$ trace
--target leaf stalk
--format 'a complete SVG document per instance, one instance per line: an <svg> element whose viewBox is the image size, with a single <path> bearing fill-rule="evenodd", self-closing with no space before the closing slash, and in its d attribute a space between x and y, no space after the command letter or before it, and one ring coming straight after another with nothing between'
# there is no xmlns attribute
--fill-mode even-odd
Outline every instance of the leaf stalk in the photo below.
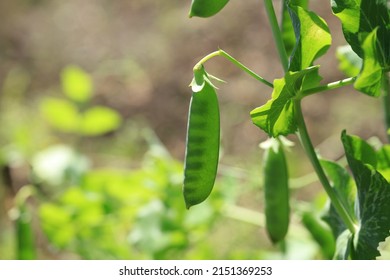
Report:
<svg viewBox="0 0 390 280"><path fill-rule="evenodd" d="M333 205L347 227L353 234L356 233L357 227L352 218L348 213L344 206L341 202L337 194L331 185L321 165L315 152L314 148L307 130L305 122L303 117L301 105L301 101L298 99L294 101L294 105L296 110L296 119L298 126L298 136L303 147L319 179L330 199Z"/></svg>
<svg viewBox="0 0 390 280"><path fill-rule="evenodd" d="M288 55L287 55L282 36L277 19L272 1L273 0L264 0L266 11L270 24L272 32L276 45L281 63L283 67L284 72L287 72L289 64L288 59Z"/></svg>
<svg viewBox="0 0 390 280"><path fill-rule="evenodd" d="M231 62L236 66L244 71L252 77L269 87L273 88L273 84L257 74L226 52L221 49L219 50L211 53L204 57L194 66L194 70L198 69L206 62L212 58L218 56L220 56L225 58Z"/></svg>

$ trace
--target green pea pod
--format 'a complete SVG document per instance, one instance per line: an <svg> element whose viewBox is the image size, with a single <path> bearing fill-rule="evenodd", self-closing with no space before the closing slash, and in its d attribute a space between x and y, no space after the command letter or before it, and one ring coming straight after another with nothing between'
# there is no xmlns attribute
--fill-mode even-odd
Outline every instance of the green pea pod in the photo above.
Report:
<svg viewBox="0 0 390 280"><path fill-rule="evenodd" d="M222 10L225 5L230 1L228 0L192 0L191 8L189 13L189 17L194 17L192 16L201 17L210 17L216 14L221 10Z"/></svg>
<svg viewBox="0 0 390 280"><path fill-rule="evenodd" d="M335 252L335 240L332 233L331 229L322 221L311 212L305 212L302 216L302 223L307 229L310 233L313 238L318 244L324 257L328 259L332 259Z"/></svg>
<svg viewBox="0 0 390 280"><path fill-rule="evenodd" d="M203 67L194 70L194 79L192 85L193 93L190 104L189 115L187 129L186 153L185 160L183 193L187 209L194 205L198 204L205 200L211 193L216 177L219 156L220 134L220 122L218 101L216 91Z"/></svg>
<svg viewBox="0 0 390 280"><path fill-rule="evenodd" d="M264 155L263 162L264 188L265 206L266 228L268 234L271 240L274 244L283 240L287 233L289 224L290 207L289 202L288 171L286 159L281 142L274 138L272 138L267 141L266 148Z"/></svg>

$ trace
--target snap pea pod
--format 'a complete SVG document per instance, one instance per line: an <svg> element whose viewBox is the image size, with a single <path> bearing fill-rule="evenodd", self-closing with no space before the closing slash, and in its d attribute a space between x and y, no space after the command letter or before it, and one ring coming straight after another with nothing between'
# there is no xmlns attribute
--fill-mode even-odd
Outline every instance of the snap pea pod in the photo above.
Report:
<svg viewBox="0 0 390 280"><path fill-rule="evenodd" d="M302 223L307 229L310 233L314 240L317 242L321 249L323 256L328 259L332 259L335 252L335 241L331 229L322 221L311 212L306 212L302 214Z"/></svg>
<svg viewBox="0 0 390 280"><path fill-rule="evenodd" d="M288 174L288 170L285 155L283 150L282 143L273 137L265 151L263 161L264 190L265 206L266 228L268 235L273 243L277 243L283 240L288 231L290 210L289 199Z"/></svg>
<svg viewBox="0 0 390 280"><path fill-rule="evenodd" d="M230 0L192 0L191 8L190 10L189 17L197 16L198 17L210 17L218 13L229 1Z"/></svg>
<svg viewBox="0 0 390 280"><path fill-rule="evenodd" d="M183 192L186 205L188 209L192 206L200 203L206 199L210 194L213 188L216 176L219 156L220 134L220 123L219 108L216 90L209 80L207 74L202 67L194 70L195 77L192 85L193 93L191 98L187 128L186 151L185 159Z"/></svg>

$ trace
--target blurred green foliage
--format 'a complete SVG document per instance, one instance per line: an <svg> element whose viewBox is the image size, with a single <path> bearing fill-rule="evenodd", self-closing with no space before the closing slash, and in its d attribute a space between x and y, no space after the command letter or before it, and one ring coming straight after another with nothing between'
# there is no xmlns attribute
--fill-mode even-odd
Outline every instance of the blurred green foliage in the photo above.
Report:
<svg viewBox="0 0 390 280"><path fill-rule="evenodd" d="M55 128L62 132L80 134L78 135L92 136L101 135L114 130L120 126L122 120L120 115L112 109L102 106L89 106L88 103L93 95L93 83L91 77L79 67L72 65L65 68L61 74L61 85L64 93L70 100L50 97L46 97L42 100L40 108L43 115L48 122Z"/></svg>
<svg viewBox="0 0 390 280"><path fill-rule="evenodd" d="M69 188L52 202L43 204L40 209L40 216L44 232L55 248L62 249L77 253L81 258L90 259L160 259L185 257L181 251L189 246L190 240L198 240L204 237L217 213L216 200L213 201L214 207L207 205L203 208L197 208L188 215L183 209L182 197L180 188L182 179L182 165L173 159L163 150L156 148L145 155L140 169L125 171L105 169L86 172L80 179L80 183ZM196 217L202 217L201 221Z"/></svg>
<svg viewBox="0 0 390 280"><path fill-rule="evenodd" d="M168 153L165 146L177 157L182 153L188 96L187 82L177 83L189 80L192 63L187 57L200 56L219 45L220 38L229 38L229 45L243 61L258 61L256 70L271 77L278 71L267 29L258 27L265 23L258 10L238 4L231 9L239 20L232 25L223 20L214 22L213 32L201 21L188 22L186 13L188 5L182 1L68 1L12 1L1 1L0 58L0 259L314 259L326 258L331 250L318 244L301 222L301 215L292 216L292 228L283 247L273 247L267 239L264 228L260 166L261 154L248 147L255 147L264 135L259 135L246 124L248 108L263 98L259 90L223 63L214 66L216 73L226 73L230 86L223 89L222 110L230 111L225 116L223 152L224 163L234 162L235 167L221 166L212 196L206 202L187 211L182 198L182 164ZM320 217L325 203L305 203L295 198L324 197L313 193L316 189L302 178L294 179L294 206ZM328 112L324 108L335 108L336 94L320 100L330 106L307 106L321 121L324 131L340 130L327 124L323 114L330 114L352 125L356 117L354 105L350 119L341 117L339 112ZM301 174L306 164L300 155L288 155L296 174ZM202 49L193 42L208 33ZM237 155L244 156L247 169L241 169ZM334 65L329 76L338 75ZM242 32L241 24L252 27ZM152 130L165 141L161 144ZM236 94L243 88L247 89L245 94ZM318 1L318 7L325 7Z"/></svg>
<svg viewBox="0 0 390 280"><path fill-rule="evenodd" d="M94 105L93 78L80 68L74 65L65 68L61 73L60 90L55 97L44 95L31 105L24 103L29 77L27 72L17 67L8 73L2 91L2 107L0 118L7 126L2 129L1 167L3 172L0 194L1 204L8 208L8 215L0 215L0 259L11 259L176 259L303 259L330 258L334 249L334 243L329 238L329 230L320 220L326 205L322 198L307 203L293 199L293 205L302 210L299 215L292 217L292 229L282 246L273 248L265 234L262 199L260 162L247 165L252 167L247 171L222 165L212 197L202 204L187 211L182 198L183 165L174 159L152 131L145 125L135 125L129 120L124 119L112 109L101 105ZM298 177L294 182L295 192L309 184ZM88 83L85 87L70 86L81 81ZM86 117L92 109L97 117ZM107 121L110 113L117 121ZM13 118L12 126L8 121Z"/></svg>

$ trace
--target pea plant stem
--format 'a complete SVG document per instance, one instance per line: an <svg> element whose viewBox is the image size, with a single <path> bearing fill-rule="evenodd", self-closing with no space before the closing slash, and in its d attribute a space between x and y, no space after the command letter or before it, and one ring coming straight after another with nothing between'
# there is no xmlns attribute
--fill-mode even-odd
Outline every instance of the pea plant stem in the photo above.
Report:
<svg viewBox="0 0 390 280"><path fill-rule="evenodd" d="M353 220L341 202L337 194L333 188L330 184L328 179L320 163L316 154L312 143L309 135L307 131L306 125L303 117L301 105L301 102L298 98L294 103L296 110L296 118L298 125L298 135L302 145L319 179L330 199L333 205L347 227L352 233L356 233L356 226Z"/></svg>
<svg viewBox="0 0 390 280"><path fill-rule="evenodd" d="M347 227L352 233L356 233L356 227L353 220L341 202L337 194L330 184L328 179L322 167L316 154L305 124L301 106L301 98L298 98L293 102L296 110L296 120L298 124L298 135L302 145L320 181L328 195L333 205ZM284 72L288 72L288 59L278 22L273 5L272 0L264 0L265 6L280 59ZM308 90L305 92L301 93L303 99L304 94L308 95L320 92L320 91L334 89L352 83L355 78L350 78Z"/></svg>
<svg viewBox="0 0 390 280"><path fill-rule="evenodd" d="M280 31L278 22L273 5L272 0L264 0L265 7L266 11L270 24L272 32L276 45L281 63L283 67L284 72L288 72L288 58L284 44L281 31Z"/></svg>
<svg viewBox="0 0 390 280"><path fill-rule="evenodd" d="M198 68L210 59L217 56L221 56L225 58L231 62L236 66L244 71L252 77L269 87L273 88L273 84L262 77L258 75L243 64L229 54L223 50L219 50L211 53L201 59L194 67L194 69Z"/></svg>
<svg viewBox="0 0 390 280"><path fill-rule="evenodd" d="M349 78L348 78L333 82L326 85L321 86L308 89L302 92L301 95L302 97L325 91L339 88L344 86L349 85L354 83L357 77L351 77Z"/></svg>

